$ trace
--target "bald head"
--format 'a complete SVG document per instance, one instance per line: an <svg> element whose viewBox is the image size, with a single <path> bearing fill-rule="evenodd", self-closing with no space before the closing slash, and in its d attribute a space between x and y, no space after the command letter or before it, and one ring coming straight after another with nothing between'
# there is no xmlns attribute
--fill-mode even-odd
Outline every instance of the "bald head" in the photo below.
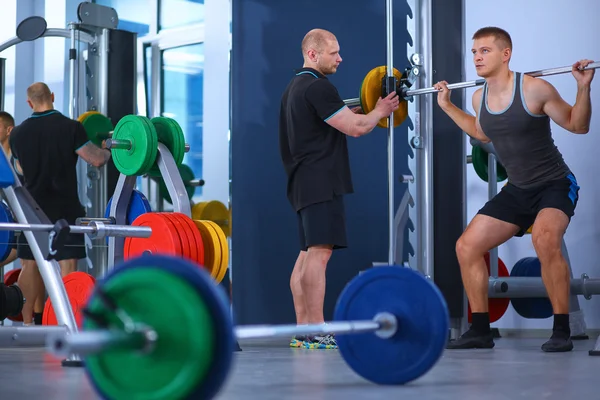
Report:
<svg viewBox="0 0 600 400"><path fill-rule="evenodd" d="M306 59L308 51L313 50L317 53L322 53L327 44L332 41L337 41L336 37L330 32L326 30L320 29L313 29L306 34L302 42L302 46L301 46L303 55Z"/></svg>
<svg viewBox="0 0 600 400"><path fill-rule="evenodd" d="M44 83L40 82L37 82L28 87L27 92L27 97L33 108L41 106L45 106L52 105L53 101L53 95L48 86Z"/></svg>
<svg viewBox="0 0 600 400"><path fill-rule="evenodd" d="M302 42L302 50L304 61L304 67L309 67L317 70L326 75L335 73L339 64L342 60L339 53L340 49L337 39L333 33L323 29L313 29L306 34Z"/></svg>

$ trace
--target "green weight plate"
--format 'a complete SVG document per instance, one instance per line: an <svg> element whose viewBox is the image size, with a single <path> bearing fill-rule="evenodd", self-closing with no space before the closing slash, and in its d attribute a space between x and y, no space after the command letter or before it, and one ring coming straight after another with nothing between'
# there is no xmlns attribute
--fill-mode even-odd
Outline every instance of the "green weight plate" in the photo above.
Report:
<svg viewBox="0 0 600 400"><path fill-rule="evenodd" d="M488 181L488 153L478 146L474 146L472 149L472 163L475 171L479 178L486 182ZM501 182L507 179L507 174L503 166L499 163L497 163L497 182Z"/></svg>
<svg viewBox="0 0 600 400"><path fill-rule="evenodd" d="M110 119L103 115L99 113L89 113L81 122L85 129L88 137L91 142L100 147L102 144L102 142L105 137L98 137L98 134L106 134L114 129L113 125Z"/></svg>
<svg viewBox="0 0 600 400"><path fill-rule="evenodd" d="M152 148L156 149L156 152L154 156L150 155L147 159L145 164L144 165L144 173L147 173L152 167L152 166L156 164L156 158L158 154L158 135L155 135L151 137L152 143ZM149 127L147 128L156 132L156 130L151 122L151 120L147 118L143 118L143 122Z"/></svg>
<svg viewBox="0 0 600 400"><path fill-rule="evenodd" d="M112 157L116 167L123 174L129 176L140 175L145 174L150 167L155 162L157 154L157 136L154 128L149 119L143 116L132 115L128 115L119 120L114 130L112 138L116 140L123 140L131 142L131 149L127 150L121 149L112 149Z"/></svg>
<svg viewBox="0 0 600 400"><path fill-rule="evenodd" d="M142 266L128 269L114 275L103 284L103 289L116 305L131 317L134 322L146 324L154 329L159 337L154 349L146 353L142 353L135 349L115 349L86 357L86 369L94 385L106 398L151 400L188 398L210 373L215 355L215 331L210 311L193 286L181 277L162 269ZM93 296L88 306L91 312L104 315L112 326L123 326L115 314L107 310L98 297ZM84 330L100 329L90 318L84 320Z"/></svg>
<svg viewBox="0 0 600 400"><path fill-rule="evenodd" d="M165 117L154 117L151 121L157 131L158 142L163 143L168 148L172 155L177 166L182 164L185 153L185 140L183 132L179 124L173 119ZM160 176L160 171L157 165L155 163L148 173L153 176Z"/></svg>
<svg viewBox="0 0 600 400"><path fill-rule="evenodd" d="M184 182L194 180L195 176L192 169L186 164L181 164L179 167L179 171L182 179ZM172 204L172 200L169 194L168 190L164 181L162 178L158 178L159 189L162 196L168 203ZM191 200L195 192L196 188L195 186L186 186L186 190L189 198Z"/></svg>

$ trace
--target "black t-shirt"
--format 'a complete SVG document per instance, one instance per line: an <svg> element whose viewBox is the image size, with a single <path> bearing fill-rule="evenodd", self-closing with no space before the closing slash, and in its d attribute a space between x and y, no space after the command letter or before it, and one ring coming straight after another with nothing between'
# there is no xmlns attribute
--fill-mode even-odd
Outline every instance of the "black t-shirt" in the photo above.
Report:
<svg viewBox="0 0 600 400"><path fill-rule="evenodd" d="M82 124L63 115L55 109L43 112L36 112L21 124L13 129L10 136L10 144L13 157L18 160L22 170L24 185L33 198L52 222L62 218L66 219L71 223L75 223L75 219L85 215L85 210L78 198L77 166L78 156L75 151L86 144L89 140Z"/></svg>
<svg viewBox="0 0 600 400"><path fill-rule="evenodd" d="M296 211L309 205L329 200L335 195L342 195L354 192L350 169L346 135L329 125L326 121L346 106L334 85L322 73L310 68L301 68L288 85L282 97L279 121L279 141L281 156L288 179L287 194L290 202Z"/></svg>

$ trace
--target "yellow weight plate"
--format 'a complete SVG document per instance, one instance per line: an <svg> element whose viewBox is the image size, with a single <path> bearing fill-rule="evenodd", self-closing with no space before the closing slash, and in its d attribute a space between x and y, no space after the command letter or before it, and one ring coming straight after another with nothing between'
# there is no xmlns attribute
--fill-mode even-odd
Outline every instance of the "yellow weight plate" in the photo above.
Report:
<svg viewBox="0 0 600 400"><path fill-rule="evenodd" d="M218 281L219 271L221 263L220 246L220 239L214 230L210 227L203 223L203 221L193 220L201 235L204 249L204 265L209 271L212 278Z"/></svg>
<svg viewBox="0 0 600 400"><path fill-rule="evenodd" d="M229 251L227 237L222 229L219 225L212 221L203 221L212 227L217 234L220 240L221 250L221 263L219 271L218 282L221 282L225 276L229 265Z"/></svg>
<svg viewBox="0 0 600 400"><path fill-rule="evenodd" d="M360 90L360 94L359 96L361 107L366 115L373 110L382 94L382 81L387 75L387 66L379 66L368 72L363 81ZM408 115L408 103L405 99L400 99L400 103L398 109L394 113L394 127L397 127L405 121ZM388 118L384 118L379 121L377 125L382 128L388 128ZM402 79L402 74L394 67L393 72L398 82Z"/></svg>
<svg viewBox="0 0 600 400"><path fill-rule="evenodd" d="M198 220L198 221L202 220L201 215L202 217L203 210L206 205L209 202L199 202L192 207L191 211L193 220Z"/></svg>
<svg viewBox="0 0 600 400"><path fill-rule="evenodd" d="M220 201L212 200L214 201L200 202L192 207L192 219L197 220L206 220L215 222L220 226L226 236L230 236L230 222L229 218L230 214L228 208Z"/></svg>
<svg viewBox="0 0 600 400"><path fill-rule="evenodd" d="M82 123L87 117L93 114L101 114L97 111L86 111L77 118L78 121Z"/></svg>

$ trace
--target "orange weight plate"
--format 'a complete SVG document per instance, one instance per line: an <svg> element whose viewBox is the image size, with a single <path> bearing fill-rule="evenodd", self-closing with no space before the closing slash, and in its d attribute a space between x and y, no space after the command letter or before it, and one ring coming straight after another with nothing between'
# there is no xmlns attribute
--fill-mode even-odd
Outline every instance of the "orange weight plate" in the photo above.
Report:
<svg viewBox="0 0 600 400"><path fill-rule="evenodd" d="M510 303L510 298L491 298L488 302L488 307L489 313L490 323L494 322L498 320L504 315L507 310ZM510 276L510 275L506 266L500 258L498 258L498 277L506 277ZM488 252L484 256L488 271L488 275L490 271L490 257ZM469 304L468 311L468 320L471 324L471 309Z"/></svg>
<svg viewBox="0 0 600 400"><path fill-rule="evenodd" d="M205 257L205 248L203 240L201 235L198 229L193 220L186 215L182 213L174 213L188 228L188 232L191 246L195 249L196 255L192 260L194 262L199 264L200 266L204 267Z"/></svg>
<svg viewBox="0 0 600 400"><path fill-rule="evenodd" d="M189 227L183 223L176 215L178 213L162 213L175 227L179 235L180 240L182 248L181 256L189 261L196 262L197 252L190 242L191 237L191 233L189 233Z"/></svg>
<svg viewBox="0 0 600 400"><path fill-rule="evenodd" d="M86 305L93 291L95 285L95 281L94 277L84 272L76 271L62 278L77 325L81 330L83 319L83 313L82 311ZM43 325L58 325L57 318L50 298L48 298L45 304L42 321Z"/></svg>
<svg viewBox="0 0 600 400"><path fill-rule="evenodd" d="M219 251L220 251L220 247L219 238L212 228L205 223L207 221L201 221L193 220L202 238L202 241L204 245L204 265L207 270L209 270L212 277L217 280L220 272L219 270L221 263Z"/></svg>
<svg viewBox="0 0 600 400"><path fill-rule="evenodd" d="M387 66L379 66L368 72L363 81L360 90L359 100L364 113L367 114L373 110L382 94L382 81L387 75ZM408 103L406 100L400 99L399 107L394 113L394 127L398 126L404 122L408 116ZM382 128L388 128L388 118L384 118L379 121L377 125ZM402 74L394 67L393 72L398 83L402 78Z"/></svg>
<svg viewBox="0 0 600 400"><path fill-rule="evenodd" d="M213 228L219 237L220 241L221 249L221 264L219 269L220 273L217 279L218 283L222 281L227 271L229 263L229 251L227 238L224 232L219 225L212 221L205 221Z"/></svg>
<svg viewBox="0 0 600 400"><path fill-rule="evenodd" d="M17 268L9 271L5 273L4 278L4 282L7 287L16 283L21 272L21 268ZM23 320L22 315L20 312L19 315L15 316L7 316L8 319L15 322L22 322Z"/></svg>
<svg viewBox="0 0 600 400"><path fill-rule="evenodd" d="M176 256L181 256L182 252L182 246L179 234L173 223L159 213L153 213L151 212L140 215L133 221L132 226L147 226L152 228L152 234L147 238L136 238L126 237L124 244L124 260L140 256L145 253L154 254L164 254Z"/></svg>

